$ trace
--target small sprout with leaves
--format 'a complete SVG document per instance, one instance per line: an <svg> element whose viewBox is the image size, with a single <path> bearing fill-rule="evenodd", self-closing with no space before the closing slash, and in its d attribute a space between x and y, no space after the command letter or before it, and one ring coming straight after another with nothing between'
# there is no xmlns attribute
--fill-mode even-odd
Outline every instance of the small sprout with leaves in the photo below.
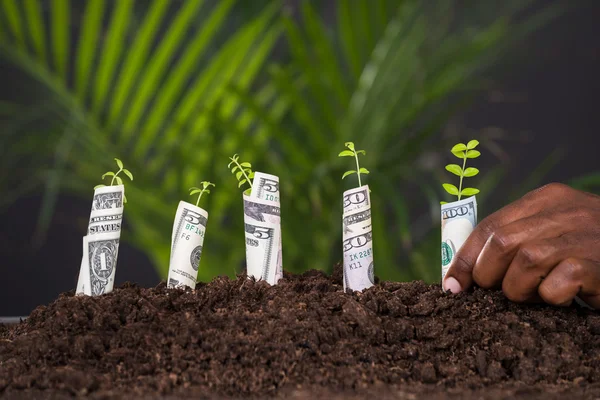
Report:
<svg viewBox="0 0 600 400"><path fill-rule="evenodd" d="M116 182L117 185L123 185L123 180L118 175L122 172L133 182L133 174L129 170L124 168L123 162L119 158L114 158L118 168L119 168L117 172L113 172L109 171L102 175L101 179L105 179L107 176L112 178L109 186L112 186ZM96 186L95 185L94 190L99 189L97 188L108 186L104 184L100 184ZM123 201L125 203L127 203L127 200L124 194Z"/></svg>
<svg viewBox="0 0 600 400"><path fill-rule="evenodd" d="M356 164L356 170L351 170L347 171L343 174L342 179L352 174L357 174L359 187L362 186L360 174L369 174L369 171L365 168L359 166L358 154L366 155L365 150L355 150L354 142L346 142L345 145L348 149L343 151L339 153L338 157L343 157L350 156L355 158Z"/></svg>
<svg viewBox="0 0 600 400"><path fill-rule="evenodd" d="M456 164L450 164L445 167L446 170L460 177L459 186L458 188L454 185L444 182L443 187L449 194L457 196L460 201L462 196L471 196L479 193L479 189L470 187L462 189L463 178L468 177L472 177L478 174L479 170L473 167L466 167L467 159L473 159L479 157L481 153L474 149L479 145L479 141L475 140L471 140L467 144L461 143L456 144L450 151L458 158L463 160L462 167ZM447 204L447 202L441 202L441 204Z"/></svg>
<svg viewBox="0 0 600 400"><path fill-rule="evenodd" d="M193 187L189 189L190 193L190 197L196 194L199 194L196 204L197 208L203 193L210 193L209 187L211 186L215 187L215 184L212 183L207 181L202 181L201 184L202 188L194 187Z"/></svg>
<svg viewBox="0 0 600 400"><path fill-rule="evenodd" d="M247 195L251 194L252 186L252 180L254 177L254 173L251 168L253 168L249 162L239 162L239 157L236 153L234 156L229 158L232 161L228 164L228 168L230 168L232 173L235 174L236 178L238 181L238 187L242 187L246 182L251 187L242 192Z"/></svg>

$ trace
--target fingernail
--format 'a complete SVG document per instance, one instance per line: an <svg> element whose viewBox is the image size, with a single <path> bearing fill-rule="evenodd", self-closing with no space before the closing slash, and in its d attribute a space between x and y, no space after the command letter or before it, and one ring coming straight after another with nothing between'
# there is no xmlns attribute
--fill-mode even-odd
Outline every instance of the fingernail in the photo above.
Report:
<svg viewBox="0 0 600 400"><path fill-rule="evenodd" d="M445 291L449 291L454 294L461 292L462 289L460 284L456 279L452 277L449 277L444 280L443 285Z"/></svg>

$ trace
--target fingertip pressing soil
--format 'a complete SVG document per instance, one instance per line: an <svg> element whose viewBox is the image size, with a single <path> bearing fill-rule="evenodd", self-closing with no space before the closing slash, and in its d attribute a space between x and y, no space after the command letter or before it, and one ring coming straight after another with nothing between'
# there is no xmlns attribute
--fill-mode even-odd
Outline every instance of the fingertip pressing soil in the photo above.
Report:
<svg viewBox="0 0 600 400"><path fill-rule="evenodd" d="M578 307L558 308L541 305L519 305L508 301L500 291L475 290L457 295L444 294L438 285L428 285L422 282L380 282L362 293L343 293L339 266L330 277L316 270L299 275L286 274L276 287L239 276L233 280L222 276L193 290L167 289L164 283L148 289L126 284L107 295L96 297L74 296L73 292L65 293L50 305L37 307L23 324L0 328L0 398L66 398L81 394L93 398L263 398L267 397L348 399L353 398L411 399L424 397L432 399L592 398L600 396L600 317L596 312Z"/></svg>

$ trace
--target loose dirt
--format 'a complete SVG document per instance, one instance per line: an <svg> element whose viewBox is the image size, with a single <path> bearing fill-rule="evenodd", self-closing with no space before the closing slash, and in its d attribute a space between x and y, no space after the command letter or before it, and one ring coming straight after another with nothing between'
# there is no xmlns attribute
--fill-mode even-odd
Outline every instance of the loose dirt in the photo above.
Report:
<svg viewBox="0 0 600 400"><path fill-rule="evenodd" d="M482 398L525 399L594 398L600 396L600 314L575 306L563 309L540 305L520 305L509 302L501 292L477 289L458 295L443 294L439 286L415 282L408 283L380 282L363 293L343 293L340 268L331 277L317 271L287 276L275 287L240 276L234 280L219 277L207 284L199 284L196 290L167 290L164 284L146 289L128 283L107 295L91 298L65 293L50 305L37 307L26 322L10 327L0 327L0 398L66 398L81 394L93 398L287 398L478 399Z"/></svg>

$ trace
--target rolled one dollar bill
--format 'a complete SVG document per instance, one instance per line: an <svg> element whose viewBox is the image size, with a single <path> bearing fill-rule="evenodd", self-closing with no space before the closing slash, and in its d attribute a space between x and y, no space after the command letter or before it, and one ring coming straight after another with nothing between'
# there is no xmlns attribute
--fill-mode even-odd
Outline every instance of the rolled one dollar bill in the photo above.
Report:
<svg viewBox="0 0 600 400"><path fill-rule="evenodd" d="M185 286L195 289L203 246L208 216L208 213L203 209L194 205L180 200L175 218L172 235L172 243L169 270L167 281L167 287L172 288Z"/></svg>
<svg viewBox="0 0 600 400"><path fill-rule="evenodd" d="M344 278L343 283L344 290L349 289L359 291L371 287L374 283L374 269L373 246L371 215L371 207L369 189L368 184L360 187L345 191L343 195L343 243L344 263L343 274Z"/></svg>
<svg viewBox="0 0 600 400"><path fill-rule="evenodd" d="M475 196L461 200L441 205L441 259L442 269L441 267L442 280L445 278L451 263L457 253L472 232L477 223L477 204Z"/></svg>
<svg viewBox="0 0 600 400"><path fill-rule="evenodd" d="M95 296L111 292L113 290L124 207L124 185L119 185L102 187L95 189L87 232L87 235L83 237L83 255L76 290L76 294Z"/></svg>

